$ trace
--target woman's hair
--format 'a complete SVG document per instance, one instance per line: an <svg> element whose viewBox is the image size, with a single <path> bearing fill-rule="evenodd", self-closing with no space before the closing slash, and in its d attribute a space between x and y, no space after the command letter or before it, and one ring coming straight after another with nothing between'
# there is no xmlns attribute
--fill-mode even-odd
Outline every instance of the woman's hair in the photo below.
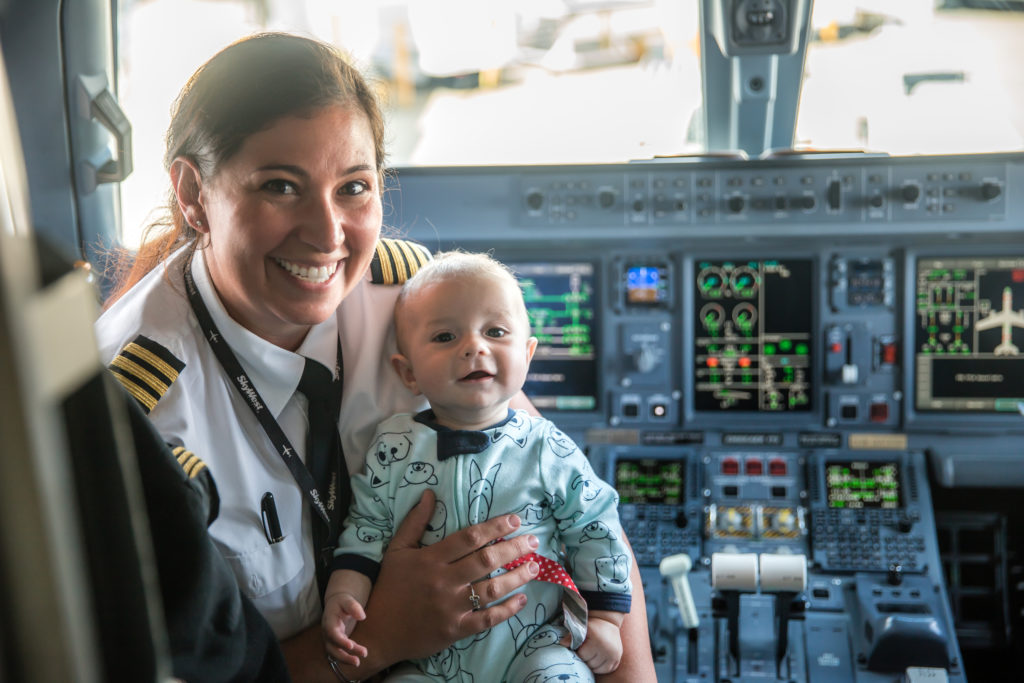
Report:
<svg viewBox="0 0 1024 683"><path fill-rule="evenodd" d="M310 117L325 106L342 105L360 109L366 115L374 140L376 165L383 187L384 149L384 122L376 96L360 73L334 47L309 38L283 33L262 33L241 39L223 49L197 70L181 90L173 106L163 162L168 172L175 158L184 157L195 163L204 182L215 176L223 164L234 156L250 136L270 127L280 119L291 116ZM147 226L137 255L127 250L116 250L113 260L115 288L105 304L109 306L177 248L189 244L195 250L199 235L182 215L172 187L164 215Z"/></svg>

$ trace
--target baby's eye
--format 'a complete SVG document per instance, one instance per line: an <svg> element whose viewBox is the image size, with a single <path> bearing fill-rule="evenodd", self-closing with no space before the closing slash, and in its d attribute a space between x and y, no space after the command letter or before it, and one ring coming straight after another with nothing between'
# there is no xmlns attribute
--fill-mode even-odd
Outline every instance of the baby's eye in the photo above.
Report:
<svg viewBox="0 0 1024 683"><path fill-rule="evenodd" d="M264 189L277 194L297 194L298 190L297 186L289 180L275 178L264 183L262 187Z"/></svg>
<svg viewBox="0 0 1024 683"><path fill-rule="evenodd" d="M453 333L447 332L442 332L435 335L431 338L431 341L440 343L444 343L452 341L455 337Z"/></svg>
<svg viewBox="0 0 1024 683"><path fill-rule="evenodd" d="M486 333L488 337L499 338L505 336L507 333L507 331L501 328L497 327L489 328Z"/></svg>

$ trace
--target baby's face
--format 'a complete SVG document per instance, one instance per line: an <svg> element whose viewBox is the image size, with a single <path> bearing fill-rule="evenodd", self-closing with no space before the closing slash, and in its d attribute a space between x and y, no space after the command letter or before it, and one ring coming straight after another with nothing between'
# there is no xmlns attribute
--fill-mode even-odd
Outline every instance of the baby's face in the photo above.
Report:
<svg viewBox="0 0 1024 683"><path fill-rule="evenodd" d="M426 286L405 301L400 312L400 347L404 355L396 360L396 368L410 389L427 397L439 423L454 429L480 429L501 421L507 413L510 399L521 390L537 341L529 335L529 326L520 291L511 284L484 277L472 277L448 280Z"/></svg>

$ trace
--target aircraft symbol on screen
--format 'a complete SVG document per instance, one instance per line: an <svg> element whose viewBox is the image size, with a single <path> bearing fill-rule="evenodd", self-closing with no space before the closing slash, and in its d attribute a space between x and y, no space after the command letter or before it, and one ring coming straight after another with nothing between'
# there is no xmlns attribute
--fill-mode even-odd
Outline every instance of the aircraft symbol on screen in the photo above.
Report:
<svg viewBox="0 0 1024 683"><path fill-rule="evenodd" d="M1002 330L1000 343L994 350L994 355L1017 355L1020 349L1011 342L1012 327L1024 328L1024 310L1015 312L1012 308L1012 293L1010 287L1005 287L1002 296L1002 309L997 312L992 312L987 316L977 321L975 326L978 331L1001 326Z"/></svg>

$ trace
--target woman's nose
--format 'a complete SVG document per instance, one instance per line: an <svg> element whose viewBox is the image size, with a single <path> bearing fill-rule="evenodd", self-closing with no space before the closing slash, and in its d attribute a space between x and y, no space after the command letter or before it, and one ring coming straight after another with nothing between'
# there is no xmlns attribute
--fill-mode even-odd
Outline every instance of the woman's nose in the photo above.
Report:
<svg viewBox="0 0 1024 683"><path fill-rule="evenodd" d="M318 198L315 202L304 223L303 236L304 240L324 253L329 253L338 249L344 241L344 212L332 198Z"/></svg>

